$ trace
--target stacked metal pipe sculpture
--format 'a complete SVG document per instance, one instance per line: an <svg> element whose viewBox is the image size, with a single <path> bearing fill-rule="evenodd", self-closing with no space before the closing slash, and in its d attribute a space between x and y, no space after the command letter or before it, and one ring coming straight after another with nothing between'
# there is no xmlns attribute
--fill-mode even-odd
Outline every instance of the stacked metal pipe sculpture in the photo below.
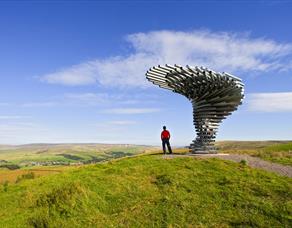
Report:
<svg viewBox="0 0 292 228"><path fill-rule="evenodd" d="M219 73L203 67L193 67L187 66L183 67L178 65L167 65L163 66L151 67L147 72L145 77L152 83L162 88L167 89L185 96L192 102L194 122L197 136L190 146L190 151L193 153L216 153L217 151L214 144L219 125L226 116L230 115L241 104L244 97L244 85L240 78L234 76L228 73Z"/></svg>

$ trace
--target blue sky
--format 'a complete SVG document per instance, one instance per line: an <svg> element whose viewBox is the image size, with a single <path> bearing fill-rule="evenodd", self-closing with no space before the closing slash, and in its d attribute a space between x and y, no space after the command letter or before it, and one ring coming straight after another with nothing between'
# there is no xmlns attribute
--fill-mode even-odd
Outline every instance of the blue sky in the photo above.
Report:
<svg viewBox="0 0 292 228"><path fill-rule="evenodd" d="M192 123L192 110L190 102L183 96L158 88L145 80L145 73L149 67L160 64L202 65L217 71L226 71L242 78L245 84L246 97L242 106L224 121L219 130L218 140L251 140L292 139L292 32L291 28L292 14L292 2L286 1L220 1L117 1L79 2L73 1L27 2L0 2L0 144L9 144L63 142L97 142L114 143L159 144L159 137L162 125L166 125L171 131L173 145L188 145L196 135Z"/></svg>

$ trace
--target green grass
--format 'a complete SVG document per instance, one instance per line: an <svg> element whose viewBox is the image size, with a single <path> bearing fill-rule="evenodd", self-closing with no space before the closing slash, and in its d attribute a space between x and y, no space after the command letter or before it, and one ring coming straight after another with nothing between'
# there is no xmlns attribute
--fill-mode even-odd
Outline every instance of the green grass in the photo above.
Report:
<svg viewBox="0 0 292 228"><path fill-rule="evenodd" d="M201 160L189 158L162 159L162 155L148 155L112 161L106 163L86 166L59 174L28 180L24 179L17 184L0 187L0 227L189 227L228 227L232 226L277 227L292 227L292 182L290 178L250 168L244 164L234 163L215 159Z"/></svg>
<svg viewBox="0 0 292 228"><path fill-rule="evenodd" d="M246 154L257 157L269 161L285 165L289 165L292 166L292 142L290 141L245 141L247 142L241 141L223 141L217 143L220 152L224 153L237 154Z"/></svg>
<svg viewBox="0 0 292 228"><path fill-rule="evenodd" d="M288 152L292 152L292 142L288 142L290 143L278 144L276 144L268 146L264 148L266 150L264 151L270 152L279 151Z"/></svg>

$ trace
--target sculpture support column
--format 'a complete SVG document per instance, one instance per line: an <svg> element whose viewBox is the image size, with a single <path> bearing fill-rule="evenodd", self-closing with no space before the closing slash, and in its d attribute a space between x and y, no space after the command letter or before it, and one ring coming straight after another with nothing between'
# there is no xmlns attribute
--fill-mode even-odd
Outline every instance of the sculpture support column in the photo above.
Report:
<svg viewBox="0 0 292 228"><path fill-rule="evenodd" d="M216 149L214 144L216 136L217 130L217 124L214 122L217 122L213 119L216 118L216 115L211 115L206 112L203 112L197 111L197 107L195 103L195 101L192 102L193 106L193 112L194 124L196 132L196 138L190 146L190 152L195 153L216 153Z"/></svg>

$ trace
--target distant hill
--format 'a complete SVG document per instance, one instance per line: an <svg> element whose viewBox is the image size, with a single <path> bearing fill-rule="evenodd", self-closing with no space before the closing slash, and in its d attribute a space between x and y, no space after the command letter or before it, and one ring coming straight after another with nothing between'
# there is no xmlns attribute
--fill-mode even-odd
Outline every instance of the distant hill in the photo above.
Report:
<svg viewBox="0 0 292 228"><path fill-rule="evenodd" d="M250 149L262 149L272 145L278 145L283 144L292 143L292 140L277 140L259 141L233 141L229 140L231 141L218 141L216 142L216 146L220 149L226 150L229 149L241 150Z"/></svg>
<svg viewBox="0 0 292 228"><path fill-rule="evenodd" d="M4 160L11 164L21 166L19 167L32 166L57 165L67 165L76 163L81 164L96 163L96 162L109 160L115 158L127 156L131 156L155 149L155 147L139 145L123 144L96 144L90 143L92 144L31 144L12 146L0 146L0 160ZM7 167L7 164L4 166Z"/></svg>
<svg viewBox="0 0 292 228"><path fill-rule="evenodd" d="M220 141L215 143L221 153L238 154L246 154L264 159L270 161L286 165L292 166L292 141L282 141L273 140L269 141Z"/></svg>

